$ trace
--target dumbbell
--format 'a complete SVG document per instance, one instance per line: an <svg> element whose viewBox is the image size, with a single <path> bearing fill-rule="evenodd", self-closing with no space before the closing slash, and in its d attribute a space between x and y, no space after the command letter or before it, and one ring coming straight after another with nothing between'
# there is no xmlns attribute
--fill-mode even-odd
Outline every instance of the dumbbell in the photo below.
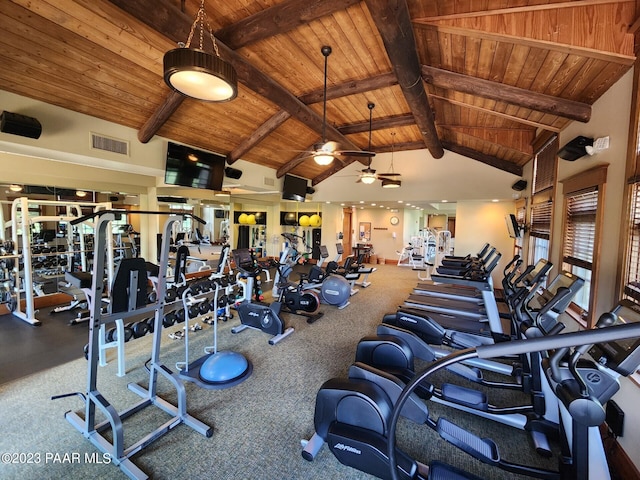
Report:
<svg viewBox="0 0 640 480"><path fill-rule="evenodd" d="M182 299L184 291L188 288L186 285L181 285L183 286L177 287L176 291L177 295L177 298Z"/></svg>
<svg viewBox="0 0 640 480"><path fill-rule="evenodd" d="M147 324L149 333L154 333L155 327L155 317L151 317L147 319L146 320Z"/></svg>
<svg viewBox="0 0 640 480"><path fill-rule="evenodd" d="M139 338L145 335L149 332L149 326L146 320L145 318L145 320L141 320L132 324L133 338Z"/></svg>
<svg viewBox="0 0 640 480"><path fill-rule="evenodd" d="M165 297L165 301L168 303L174 302L176 300L177 296L177 291L174 285L166 290Z"/></svg>
<svg viewBox="0 0 640 480"><path fill-rule="evenodd" d="M108 330L106 336L107 342L114 342L118 340L117 328L114 327ZM133 336L133 330L130 323L124 326L124 342L128 342Z"/></svg>
<svg viewBox="0 0 640 480"><path fill-rule="evenodd" d="M200 315L204 315L208 313L210 310L210 306L209 302L205 300L206 301L201 302L199 306L199 313Z"/></svg>
<svg viewBox="0 0 640 480"><path fill-rule="evenodd" d="M203 290L202 289L202 285L199 283L194 283L189 287L190 289L192 297L193 296L199 295Z"/></svg>
<svg viewBox="0 0 640 480"><path fill-rule="evenodd" d="M157 292L154 290L150 292L147 297L147 304L157 303Z"/></svg>
<svg viewBox="0 0 640 480"><path fill-rule="evenodd" d="M176 317L176 322L179 323L183 323L185 320L185 310L182 308L179 309L175 311Z"/></svg>
<svg viewBox="0 0 640 480"><path fill-rule="evenodd" d="M194 318L198 316L199 316L199 306L198 304L194 304L189 307L189 318Z"/></svg>
<svg viewBox="0 0 640 480"><path fill-rule="evenodd" d="M166 312L163 318L163 327L167 328L175 324L176 320L176 315L175 311Z"/></svg>

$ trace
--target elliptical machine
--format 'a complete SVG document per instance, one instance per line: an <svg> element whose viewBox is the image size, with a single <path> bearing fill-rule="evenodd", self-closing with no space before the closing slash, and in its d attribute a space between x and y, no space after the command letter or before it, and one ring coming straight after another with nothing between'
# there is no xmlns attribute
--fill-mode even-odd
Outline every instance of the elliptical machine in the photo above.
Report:
<svg viewBox="0 0 640 480"><path fill-rule="evenodd" d="M236 307L241 324L233 328L231 333L239 333L248 328L260 330L272 336L269 340L269 345L274 345L295 331L292 327L286 328L284 321L280 316L282 304L279 300L268 305L261 303L251 302L256 278L263 268L257 262L251 249L237 249L232 252L236 266L239 271L238 277L246 279L242 301L238 303Z"/></svg>

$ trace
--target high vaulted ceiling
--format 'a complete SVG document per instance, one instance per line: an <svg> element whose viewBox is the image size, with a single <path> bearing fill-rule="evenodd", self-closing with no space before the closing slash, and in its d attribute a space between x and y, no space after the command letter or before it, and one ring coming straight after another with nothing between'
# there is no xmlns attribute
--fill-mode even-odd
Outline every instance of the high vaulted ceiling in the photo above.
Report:
<svg viewBox="0 0 640 480"><path fill-rule="evenodd" d="M222 105L196 101L171 91L163 82L163 54L187 39L200 0L0 0L0 89L36 99L137 129L140 142L146 142L156 135L226 155L229 165L239 158L276 169L279 177L288 172L312 179L315 185L358 159L350 157L321 168L305 154L321 139L324 59L320 49L324 44L333 47L328 63L327 137L346 148L369 148L369 102L374 102L372 144L375 153L426 148L434 158L440 158L446 149L519 176L532 155L531 144L539 129L558 133L572 121L588 122L592 104L634 64L639 1L578 0L574 1L513 0L206 0L205 8L223 58L234 65L239 79L239 97Z"/></svg>

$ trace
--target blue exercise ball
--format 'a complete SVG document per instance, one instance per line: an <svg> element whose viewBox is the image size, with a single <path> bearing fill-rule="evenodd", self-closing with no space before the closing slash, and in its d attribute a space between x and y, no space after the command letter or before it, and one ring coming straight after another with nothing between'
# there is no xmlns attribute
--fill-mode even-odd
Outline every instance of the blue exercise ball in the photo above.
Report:
<svg viewBox="0 0 640 480"><path fill-rule="evenodd" d="M211 383L225 383L233 381L245 374L249 366L247 359L242 355L236 352L224 351L211 355L202 365L199 372L199 376L204 382Z"/></svg>

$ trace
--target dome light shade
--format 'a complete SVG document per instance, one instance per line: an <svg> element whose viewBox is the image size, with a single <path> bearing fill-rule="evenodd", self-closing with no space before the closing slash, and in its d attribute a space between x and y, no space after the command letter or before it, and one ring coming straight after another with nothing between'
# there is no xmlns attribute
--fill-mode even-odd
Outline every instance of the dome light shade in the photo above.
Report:
<svg viewBox="0 0 640 480"><path fill-rule="evenodd" d="M368 174L366 173L362 175L360 179L362 183L367 184L371 184L375 182L376 178L375 174Z"/></svg>
<svg viewBox="0 0 640 480"><path fill-rule="evenodd" d="M233 100L237 95L237 74L233 67L218 56L211 54L199 49L187 48L178 48L169 51L164 56L164 80L170 88L192 98L212 102L223 102Z"/></svg>
<svg viewBox="0 0 640 480"><path fill-rule="evenodd" d="M313 156L315 162L319 165L324 165L322 166L328 165L332 163L334 158L332 154L326 153L322 153L318 153Z"/></svg>
<svg viewBox="0 0 640 480"><path fill-rule="evenodd" d="M384 178L383 180L382 178L382 187L385 188L399 188L401 185L401 181L399 180L388 179Z"/></svg>

